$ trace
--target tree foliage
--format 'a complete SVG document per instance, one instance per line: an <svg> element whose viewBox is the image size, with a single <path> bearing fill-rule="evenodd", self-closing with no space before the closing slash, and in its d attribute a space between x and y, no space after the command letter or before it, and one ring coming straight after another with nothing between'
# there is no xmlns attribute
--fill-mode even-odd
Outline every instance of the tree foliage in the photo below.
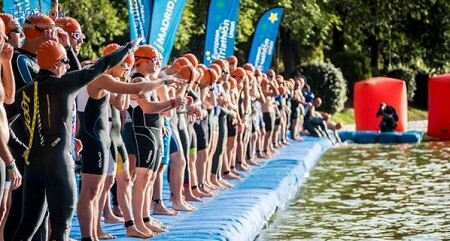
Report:
<svg viewBox="0 0 450 241"><path fill-rule="evenodd" d="M280 5L285 7L285 15L280 30L281 48L274 54L278 65L273 68L289 74L296 66L313 61L328 61L336 52L353 51L362 53L371 60L372 74L376 75L387 71L390 66L418 61L430 69L445 71L449 69L450 37L450 0L417 0L413 1L395 0L271 0L265 1L241 0L240 5L235 53L243 62L247 58L251 39L258 17L269 7ZM61 10L67 15L77 18L82 24L87 38L81 53L84 58L95 58L103 46L112 41L123 43L129 39L127 4L126 0L60 0ZM209 1L205 0L198 1L188 0L176 38L173 55L178 55L184 52L192 52L201 58L203 49L207 13Z"/></svg>

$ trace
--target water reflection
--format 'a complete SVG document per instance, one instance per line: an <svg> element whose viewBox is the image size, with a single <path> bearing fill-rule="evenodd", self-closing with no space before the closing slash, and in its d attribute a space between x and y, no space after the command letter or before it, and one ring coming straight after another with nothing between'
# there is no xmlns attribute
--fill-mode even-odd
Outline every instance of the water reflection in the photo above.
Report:
<svg viewBox="0 0 450 241"><path fill-rule="evenodd" d="M310 177L298 194L286 210L277 213L274 220L267 229L263 230L257 240L261 241L266 240L450 240L450 142L428 142L417 145L350 145L333 149L324 154L322 160L313 170Z"/></svg>

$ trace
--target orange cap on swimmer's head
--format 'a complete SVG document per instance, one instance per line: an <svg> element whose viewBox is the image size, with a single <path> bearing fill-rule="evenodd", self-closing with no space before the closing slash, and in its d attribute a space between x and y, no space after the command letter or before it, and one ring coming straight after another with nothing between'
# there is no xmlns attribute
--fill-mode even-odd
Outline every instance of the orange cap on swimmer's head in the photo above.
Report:
<svg viewBox="0 0 450 241"><path fill-rule="evenodd" d="M279 94L283 96L284 95L285 95L287 91L286 87L282 86L279 86L278 88Z"/></svg>
<svg viewBox="0 0 450 241"><path fill-rule="evenodd" d="M77 20L73 18L69 17L63 17L61 18L57 18L55 21L56 26L60 27L61 28L65 31L70 34L77 32L80 32L81 34L81 27Z"/></svg>
<svg viewBox="0 0 450 241"><path fill-rule="evenodd" d="M222 74L222 68L220 67L221 66L215 63L212 63L209 67L209 68L214 69L218 76L221 76Z"/></svg>
<svg viewBox="0 0 450 241"><path fill-rule="evenodd" d="M26 38L35 38L39 37L43 35L45 30L51 29L54 28L55 24L53 20L48 16L40 13L30 15L26 20L23 26L23 31Z"/></svg>
<svg viewBox="0 0 450 241"><path fill-rule="evenodd" d="M232 55L233 56L229 56L227 59L228 63L231 65L237 65L238 61L236 56Z"/></svg>
<svg viewBox="0 0 450 241"><path fill-rule="evenodd" d="M174 71L177 72L182 68L180 67L182 67L186 65L192 65L188 58L184 57L180 57L176 59L175 60L171 66Z"/></svg>
<svg viewBox="0 0 450 241"><path fill-rule="evenodd" d="M203 64L202 64L198 64L197 68L202 69L203 71L207 69L209 68L205 65Z"/></svg>
<svg viewBox="0 0 450 241"><path fill-rule="evenodd" d="M250 63L245 63L242 67L246 70L248 70L252 72L253 74L255 71L255 67Z"/></svg>
<svg viewBox="0 0 450 241"><path fill-rule="evenodd" d="M0 30L3 34L7 35L12 31L16 29L20 29L20 25L18 21L10 14L4 13L0 13L0 17L3 21L4 25L4 31L2 31Z"/></svg>
<svg viewBox="0 0 450 241"><path fill-rule="evenodd" d="M142 58L143 60L148 59L146 60L150 59L151 60L155 58L159 58L160 56L160 54L158 50L154 47L150 45L142 45L138 47L134 53L134 57L137 64Z"/></svg>
<svg viewBox="0 0 450 241"><path fill-rule="evenodd" d="M55 66L58 62L59 61L67 57L67 54L65 48L59 43L55 41L51 40L48 40L44 42L38 47L37 54L37 62L40 68L50 68L55 67Z"/></svg>
<svg viewBox="0 0 450 241"><path fill-rule="evenodd" d="M210 68L207 68L204 72L202 77L200 80L200 85L204 87L212 84L216 82L218 82L217 81L219 77L217 73L214 69Z"/></svg>
<svg viewBox="0 0 450 241"><path fill-rule="evenodd" d="M190 62L193 67L197 67L199 63L198 64L198 60L197 58L194 54L190 53L187 53L182 56L186 58L190 61Z"/></svg>
<svg viewBox="0 0 450 241"><path fill-rule="evenodd" d="M246 71L245 69L241 67L237 67L231 74L232 78L233 77L239 82L237 79L238 78L240 79L245 77L246 75Z"/></svg>
<svg viewBox="0 0 450 241"><path fill-rule="evenodd" d="M184 66L180 68L180 69L175 75L180 78L187 80L187 83L189 83L195 80L197 75L197 71L196 70L193 66L187 65Z"/></svg>
<svg viewBox="0 0 450 241"><path fill-rule="evenodd" d="M273 69L269 69L267 72L268 81L269 80L271 80L276 77L275 71Z"/></svg>
<svg viewBox="0 0 450 241"><path fill-rule="evenodd" d="M230 85L230 89L232 89L236 88L236 79L231 76L229 76L228 81Z"/></svg>
<svg viewBox="0 0 450 241"><path fill-rule="evenodd" d="M223 70L228 70L229 68L228 62L225 61L221 59L217 59L213 61L213 63L219 65L222 69Z"/></svg>
<svg viewBox="0 0 450 241"><path fill-rule="evenodd" d="M121 48L121 46L115 43L110 43L112 44L108 44L103 50L103 54L104 56L112 53ZM133 55L129 54L128 53L123 61L123 63L125 63L130 67L132 67L134 64L134 59Z"/></svg>

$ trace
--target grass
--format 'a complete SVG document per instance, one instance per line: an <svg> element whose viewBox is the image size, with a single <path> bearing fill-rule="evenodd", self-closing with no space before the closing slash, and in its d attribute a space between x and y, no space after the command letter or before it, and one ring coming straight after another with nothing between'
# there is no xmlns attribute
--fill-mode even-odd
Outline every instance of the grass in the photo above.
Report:
<svg viewBox="0 0 450 241"><path fill-rule="evenodd" d="M348 108L343 111L338 113L335 113L332 118L334 120L332 121L341 122L343 125L354 124L354 109L352 108ZM412 107L408 107L408 121L428 120L427 119L428 115L427 111L426 111Z"/></svg>

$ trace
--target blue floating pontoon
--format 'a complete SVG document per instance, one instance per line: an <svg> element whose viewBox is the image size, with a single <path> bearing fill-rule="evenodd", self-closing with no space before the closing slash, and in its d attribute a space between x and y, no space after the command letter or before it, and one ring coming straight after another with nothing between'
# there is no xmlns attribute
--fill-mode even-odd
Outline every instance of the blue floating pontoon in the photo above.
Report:
<svg viewBox="0 0 450 241"><path fill-rule="evenodd" d="M386 144L393 143L418 143L422 142L423 132L419 131L393 132L388 132L366 131L342 131L338 133L342 141L346 141L351 142L363 144L374 143L382 143Z"/></svg>
<svg viewBox="0 0 450 241"><path fill-rule="evenodd" d="M330 143L324 138L306 137L300 142L293 142L288 146L279 150L277 155L271 160L262 161L260 166L254 166L252 171L243 173L243 179L231 181L235 188L221 191L211 198L204 198L202 203L195 203L199 209L194 212L181 212L176 216L153 216L166 224L169 230L151 239L153 241L161 241L165 240L176 241L198 241L202 240L235 241L253 241L276 210L281 209L293 198L323 153L330 147ZM117 241L129 241L138 239L126 237L123 224L103 224L104 230L109 233L116 236ZM77 240L81 238L78 222L74 217L71 236ZM170 205L168 199L170 195L169 187L165 181L163 193L166 205Z"/></svg>

